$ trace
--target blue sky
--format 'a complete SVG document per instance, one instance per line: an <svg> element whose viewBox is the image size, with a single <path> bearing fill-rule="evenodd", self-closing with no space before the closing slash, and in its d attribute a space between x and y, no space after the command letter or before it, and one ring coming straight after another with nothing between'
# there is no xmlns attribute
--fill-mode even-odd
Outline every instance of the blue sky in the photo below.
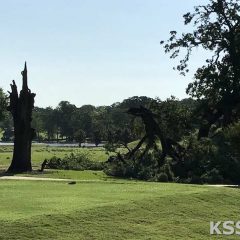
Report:
<svg viewBox="0 0 240 240"><path fill-rule="evenodd" d="M171 69L177 63L168 58L159 42L168 38L170 29L180 32L188 30L183 24L182 15L192 9L195 5L206 3L207 0L65 0L43 0L39 1L27 0L12 0L6 1L0 0L1 4L0 13L0 41L1 45L0 64L0 85L5 91L9 90L9 84L14 78L20 87L21 73L25 59L28 63L29 79L29 85L33 92L37 92L36 105L44 107L49 106L55 106L62 100L67 100L78 106L85 104L102 105L109 105L135 95L142 95L164 99L172 95L182 98L186 97L185 90L188 83L192 81L193 72L197 65L201 65L206 54L200 50L192 57L192 70L188 76L183 77Z"/></svg>

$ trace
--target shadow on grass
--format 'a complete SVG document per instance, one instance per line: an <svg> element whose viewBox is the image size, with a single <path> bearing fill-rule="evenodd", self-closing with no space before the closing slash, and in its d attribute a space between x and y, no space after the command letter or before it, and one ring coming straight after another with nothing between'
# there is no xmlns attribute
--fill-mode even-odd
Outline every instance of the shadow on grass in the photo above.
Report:
<svg viewBox="0 0 240 240"><path fill-rule="evenodd" d="M0 169L0 177L7 176L14 176L14 174L12 173L7 172L5 169Z"/></svg>
<svg viewBox="0 0 240 240"><path fill-rule="evenodd" d="M49 175L55 172L53 171L46 170L42 171L38 170L33 170L30 172L26 172L20 173L21 175L36 176L42 176Z"/></svg>
<svg viewBox="0 0 240 240"><path fill-rule="evenodd" d="M226 186L229 188L240 189L240 185L235 185L237 186Z"/></svg>
<svg viewBox="0 0 240 240"><path fill-rule="evenodd" d="M17 173L13 173L7 172L8 171L4 169L0 169L0 177L8 176L23 175L27 175L25 174L29 175L34 176L44 175L42 176L51 174L55 171L46 171L42 172L38 170L34 170L30 172Z"/></svg>

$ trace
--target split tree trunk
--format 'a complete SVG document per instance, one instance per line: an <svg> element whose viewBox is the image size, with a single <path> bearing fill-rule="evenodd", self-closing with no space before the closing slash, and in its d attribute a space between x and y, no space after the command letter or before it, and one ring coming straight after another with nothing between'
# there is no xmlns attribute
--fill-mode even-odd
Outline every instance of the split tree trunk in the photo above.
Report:
<svg viewBox="0 0 240 240"><path fill-rule="evenodd" d="M17 87L14 80L12 85L11 83L10 101L10 105L8 109L11 113L13 117L14 127L14 150L13 155L12 162L7 172L19 172L32 171L31 158L31 146L32 140L35 134L35 130L31 127L32 115L32 111L34 107L34 100L35 94L31 92L28 87L27 80L27 68L25 62L25 67L22 73L23 82L22 89L18 95Z"/></svg>

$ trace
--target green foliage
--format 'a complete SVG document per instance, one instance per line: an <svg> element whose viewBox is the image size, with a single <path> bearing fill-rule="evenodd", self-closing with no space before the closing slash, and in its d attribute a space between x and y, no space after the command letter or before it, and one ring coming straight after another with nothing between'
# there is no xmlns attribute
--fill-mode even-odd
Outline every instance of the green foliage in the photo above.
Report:
<svg viewBox="0 0 240 240"><path fill-rule="evenodd" d="M157 175L157 181L162 182L168 182L169 181L168 176L165 172L163 172Z"/></svg>
<svg viewBox="0 0 240 240"><path fill-rule="evenodd" d="M115 144L110 142L107 142L104 146L104 148L107 154L114 153L116 153L118 148L121 146L119 144Z"/></svg>
<svg viewBox="0 0 240 240"><path fill-rule="evenodd" d="M141 157L143 151L139 150L134 158L128 159L124 158L124 156L119 155L110 157L104 169L104 171L107 175L126 178L134 178L142 180L157 181L161 181L164 179L158 177L161 175L166 174L167 178L167 181L174 181L174 175L169 164L165 163L159 170L158 166L158 162L160 157L160 152L156 151L151 151Z"/></svg>
<svg viewBox="0 0 240 240"><path fill-rule="evenodd" d="M47 109L42 109L38 108L34 109L33 120L33 125L38 133L42 131L45 131L47 135L47 140L49 141L54 138L54 135L58 128L58 115L56 110L50 107L45 108Z"/></svg>
<svg viewBox="0 0 240 240"><path fill-rule="evenodd" d="M192 122L193 122L192 115L193 111L195 108L195 102L188 99L185 99L185 101L181 101L176 98L172 95L171 98L169 98L164 101L160 101L160 100L153 105L152 106L152 110L153 110L155 114L157 114L156 118L162 131L164 132L166 138L167 137L173 139L178 142L184 135L189 134L192 129L193 129Z"/></svg>
<svg viewBox="0 0 240 240"><path fill-rule="evenodd" d="M0 140L5 141L9 141L13 140L14 133L13 128L13 121L11 115L10 117L10 112L5 111L4 113L4 117L0 123L0 128L3 130L2 139Z"/></svg>
<svg viewBox="0 0 240 240"><path fill-rule="evenodd" d="M12 128L4 128L4 132L1 140L4 141L13 141L14 136L14 132Z"/></svg>
<svg viewBox="0 0 240 240"><path fill-rule="evenodd" d="M234 158L240 161L240 122L236 123L231 125L227 128L223 130L223 136L225 141L224 142L229 149L230 155L231 153L231 158Z"/></svg>
<svg viewBox="0 0 240 240"><path fill-rule="evenodd" d="M216 165L216 161L218 158L219 153L218 152L218 147L211 139L207 138L203 138L199 140L195 137L191 136L186 140L188 145L186 154L184 158L184 163L179 163L175 164L172 168L174 173L179 182L194 183L219 183L219 184L223 182L223 178L220 173L219 169L215 169Z"/></svg>
<svg viewBox="0 0 240 240"><path fill-rule="evenodd" d="M0 90L0 120L3 120L5 116L7 108L7 97L5 93L3 91L1 87Z"/></svg>
<svg viewBox="0 0 240 240"><path fill-rule="evenodd" d="M89 158L88 154L79 153L77 154L73 154L73 153L68 156L66 156L62 158L53 157L48 160L47 161L47 167L51 169L55 169L72 170L102 170L104 166L104 163L100 162L91 161Z"/></svg>
<svg viewBox="0 0 240 240"><path fill-rule="evenodd" d="M102 134L100 130L95 130L92 135L92 140L95 144L97 146L101 143L102 139Z"/></svg>
<svg viewBox="0 0 240 240"><path fill-rule="evenodd" d="M203 122L199 131L199 138L204 137L208 137L211 126L216 123L226 127L236 119L239 119L240 87L240 34L239 27L240 5L238 0L210 0L208 4L195 7L193 13L188 12L184 16L184 21L186 25L193 24L193 31L181 34L179 38L176 31L171 31L169 40L166 42L162 41L161 44L164 44L165 52L171 54L171 58L175 58L180 55L181 50L185 50L185 57L181 60L177 68L184 76L188 71L188 65L192 51L200 47L210 52L210 57L205 61L205 65L198 68L195 74L193 83L190 83L187 89L187 93L194 98L202 100L202 105L203 111L199 112L202 118Z"/></svg>
<svg viewBox="0 0 240 240"><path fill-rule="evenodd" d="M146 106L155 100L145 97L133 97L123 101L122 103L116 103L109 106L105 106L95 107L91 105L84 105L79 108L72 104L66 101L61 101L55 109L50 107L44 108L40 108L36 107L33 112L33 119L32 124L34 128L36 128L38 141L43 139L41 138L45 135L46 140L51 141L55 140L60 141L73 141L74 137L79 129L83 130L86 135L86 140L94 142L97 146L100 142L108 140L108 131L116 132L120 130L124 133L125 129L130 135L128 136L140 136L142 132L142 125L139 121L135 120L126 113L127 109L132 106L137 106L141 105ZM126 143L126 136L124 140Z"/></svg>
<svg viewBox="0 0 240 240"><path fill-rule="evenodd" d="M214 168L209 171L208 171L201 176L201 182L206 183L212 184L216 184L223 183L224 181L223 177L218 169Z"/></svg>
<svg viewBox="0 0 240 240"><path fill-rule="evenodd" d="M77 130L74 134L74 138L79 144L80 147L82 143L86 140L86 136L85 132L81 129Z"/></svg>
<svg viewBox="0 0 240 240"><path fill-rule="evenodd" d="M171 31L169 40L167 42L161 41L161 44L165 44L164 46L166 53L171 53L171 58L175 58L178 57L181 49L185 49L186 53L185 57L176 68L183 73L188 72L187 65L190 56L193 49L200 46L207 50L214 52L213 58L209 58L207 62L211 67L215 66L217 67L221 66L221 61L234 61L234 59L229 59L218 56L221 54L230 55L236 53L240 47L239 42L239 32L237 27L238 25L240 6L238 0L230 0L232 1L224 0L219 1L217 0L211 0L208 4L195 7L193 13L188 12L183 16L185 25L194 24L194 30L191 32L182 34L182 36L178 38L176 31ZM232 45L234 45L235 49L231 49ZM211 87L208 84L207 87Z"/></svg>
<svg viewBox="0 0 240 240"><path fill-rule="evenodd" d="M219 147L218 156L217 160L212 164L214 164L220 169L224 179L228 179L234 182L239 183L240 183L239 177L240 173L240 122L233 124L219 133L215 140L216 143Z"/></svg>
<svg viewBox="0 0 240 240"><path fill-rule="evenodd" d="M117 156L112 156L109 160L105 171L108 175L127 178L134 178L143 180L160 181L172 181L188 183L196 183L200 184L205 183L217 184L226 183L230 183L239 184L240 166L240 123L236 123L221 131L212 139L208 138L203 138L199 140L194 135L192 136L186 137L182 144L186 146L186 151L183 160L184 161L174 162L170 159L158 169L158 164L160 152L155 150L149 151L146 155L142 156L141 154L143 150L138 151L134 158L129 159Z"/></svg>
<svg viewBox="0 0 240 240"><path fill-rule="evenodd" d="M175 175L179 180L184 182L199 183L232 183L239 184L240 166L240 123L236 123L223 130L220 130L217 134L213 139L205 138L198 140L194 137L191 137L186 140L188 146L186 154L184 161L184 164L173 165L172 169Z"/></svg>

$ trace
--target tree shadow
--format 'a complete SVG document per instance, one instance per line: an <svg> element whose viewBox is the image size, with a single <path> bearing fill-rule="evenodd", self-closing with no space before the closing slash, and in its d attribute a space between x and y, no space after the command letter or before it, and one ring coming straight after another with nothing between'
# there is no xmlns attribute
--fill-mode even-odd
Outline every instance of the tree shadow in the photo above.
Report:
<svg viewBox="0 0 240 240"><path fill-rule="evenodd" d="M237 186L225 186L229 188L240 189L240 185L235 185Z"/></svg>
<svg viewBox="0 0 240 240"><path fill-rule="evenodd" d="M0 177L7 176L14 176L14 174L12 173L10 173L3 169L0 169Z"/></svg>
<svg viewBox="0 0 240 240"><path fill-rule="evenodd" d="M55 171L47 171L33 170L30 172L24 172L20 173L20 174L31 176L47 175L51 174ZM19 174L19 173L18 173L6 172L8 171L4 169L0 169L0 178L6 176L14 176Z"/></svg>

